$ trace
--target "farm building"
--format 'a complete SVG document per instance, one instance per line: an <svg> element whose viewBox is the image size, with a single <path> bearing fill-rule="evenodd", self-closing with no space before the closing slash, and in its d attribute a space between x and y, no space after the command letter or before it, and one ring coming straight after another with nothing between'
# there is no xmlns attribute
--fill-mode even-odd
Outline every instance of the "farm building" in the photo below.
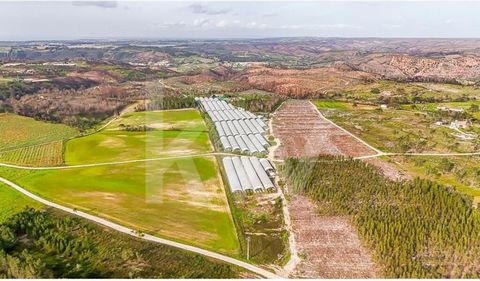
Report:
<svg viewBox="0 0 480 281"><path fill-rule="evenodd" d="M244 192L248 194L257 192L275 191L275 186L262 165L259 158L253 157L242 156L240 157L225 157L223 160L226 176L232 193Z"/></svg>
<svg viewBox="0 0 480 281"><path fill-rule="evenodd" d="M253 154L258 153L267 153L269 144L264 136L267 134L268 126L263 118L245 110L234 106L223 100L212 98L196 97L195 99L200 109L206 113L215 124L215 128L220 138L220 142L224 150L229 151L239 151L243 153Z"/></svg>

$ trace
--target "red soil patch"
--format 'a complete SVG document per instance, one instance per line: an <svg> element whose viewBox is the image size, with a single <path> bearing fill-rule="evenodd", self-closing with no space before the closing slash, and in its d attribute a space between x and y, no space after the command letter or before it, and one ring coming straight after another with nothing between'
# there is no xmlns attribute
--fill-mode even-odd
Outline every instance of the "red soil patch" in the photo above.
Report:
<svg viewBox="0 0 480 281"><path fill-rule="evenodd" d="M286 102L275 112L273 120L273 132L276 137L280 139L281 145L275 152L275 158L298 157L314 157L325 154L336 155L344 155L354 157L372 155L377 153L344 131L335 126L318 113L314 105L307 101L299 100L292 100Z"/></svg>
<svg viewBox="0 0 480 281"><path fill-rule="evenodd" d="M268 68L263 66L249 68L236 79L244 85L248 85L251 88L260 89L282 95L299 98L304 97L319 97L324 96L327 91L336 90L349 86L374 80L377 76L364 72L354 70L343 64L337 64L332 66L327 67L307 69L305 70Z"/></svg>
<svg viewBox="0 0 480 281"><path fill-rule="evenodd" d="M297 266L291 277L300 278L376 278L376 269L375 265L372 261L370 254L362 245L355 230L351 225L347 218L339 216L321 216L316 211L316 205L310 201L307 197L295 195L288 203L292 224L299 253L299 255L305 258Z"/></svg>

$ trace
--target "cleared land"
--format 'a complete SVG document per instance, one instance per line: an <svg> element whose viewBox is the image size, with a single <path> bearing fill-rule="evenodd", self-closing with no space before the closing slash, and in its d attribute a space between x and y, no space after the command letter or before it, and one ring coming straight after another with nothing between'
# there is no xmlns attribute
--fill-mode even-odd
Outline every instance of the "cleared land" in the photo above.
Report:
<svg viewBox="0 0 480 281"><path fill-rule="evenodd" d="M186 110L171 110L152 112L141 112L127 113L110 124L103 130L97 133L68 141L66 146L65 157L65 163L69 165L119 161L193 154L204 153L212 151L206 126L199 112L193 109Z"/></svg>
<svg viewBox="0 0 480 281"><path fill-rule="evenodd" d="M231 216L216 162L213 157L198 157L192 158L141 163L62 170L50 170L34 171L5 168L0 169L0 174L35 193L49 200L103 217L123 225L148 233L208 249L235 256L239 253L239 246Z"/></svg>
<svg viewBox="0 0 480 281"><path fill-rule="evenodd" d="M293 277L302 278L362 278L375 277L375 268L369 253L360 242L356 231L347 218L336 216L319 216L316 212L316 207L309 198L296 194L292 194L287 202L299 255L304 257L293 273ZM281 145L275 152L276 158L299 157L313 157L325 154L355 156L373 155L377 153L321 116L316 109L309 101L286 101L275 113L272 124L274 136L280 140ZM335 108L343 106L342 104L333 102L324 105Z"/></svg>
<svg viewBox="0 0 480 281"><path fill-rule="evenodd" d="M346 155L354 157L360 156L373 155L377 153L344 131L336 127L321 116L310 102L298 100L291 100L282 104L280 108L275 113L273 119L273 134L281 140L281 145L275 152L275 157L282 159L288 157L313 157L324 154L341 155Z"/></svg>
<svg viewBox="0 0 480 281"><path fill-rule="evenodd" d="M376 270L375 265L372 261L369 251L362 245L354 228L346 217L338 216L321 216L316 212L317 207L309 198L299 195L294 195L289 202L289 210L296 241L299 249L299 254L305 258L296 268L292 277L299 278L376 278Z"/></svg>
<svg viewBox="0 0 480 281"><path fill-rule="evenodd" d="M10 187L0 182L0 224L5 222L12 216L20 212L27 207L38 208L42 206L41 204L27 197Z"/></svg>
<svg viewBox="0 0 480 281"><path fill-rule="evenodd" d="M43 144L66 139L73 137L79 133L76 129L60 124L55 124L38 121L31 118L21 116L13 114L0 114L0 151L4 152L4 151L22 147Z"/></svg>

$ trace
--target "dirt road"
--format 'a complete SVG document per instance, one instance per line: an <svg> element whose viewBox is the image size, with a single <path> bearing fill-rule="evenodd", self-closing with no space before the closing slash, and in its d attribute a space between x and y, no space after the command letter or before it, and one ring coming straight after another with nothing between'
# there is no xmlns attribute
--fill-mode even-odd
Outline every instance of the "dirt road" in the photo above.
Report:
<svg viewBox="0 0 480 281"><path fill-rule="evenodd" d="M1 182L15 189L30 198L43 204L86 219L105 226L120 232L142 239L166 245L184 250L193 252L238 266L267 278L281 278L273 273L248 263L210 251L161 238L146 234L139 235L134 230L93 215L69 208L47 200L30 192L18 185L6 179L0 177L0 182Z"/></svg>

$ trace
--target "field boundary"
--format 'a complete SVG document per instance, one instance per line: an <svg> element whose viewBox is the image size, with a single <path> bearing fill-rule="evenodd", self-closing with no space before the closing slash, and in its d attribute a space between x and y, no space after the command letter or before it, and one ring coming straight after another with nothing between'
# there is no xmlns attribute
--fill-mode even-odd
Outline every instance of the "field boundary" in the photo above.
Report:
<svg viewBox="0 0 480 281"><path fill-rule="evenodd" d="M67 169L84 168L102 166L116 165L134 163L148 162L166 160L170 160L186 158L199 157L204 157L220 155L229 156L237 156L237 154L218 152L212 152L214 153L194 154L167 157L151 158L120 161L112 162L95 163L89 164L72 165L64 166L40 167L34 167L18 165L11 164L5 163L0 163L0 166L5 167L18 169L29 170L60 170Z"/></svg>
<svg viewBox="0 0 480 281"><path fill-rule="evenodd" d="M277 279L281 277L266 270L245 262L220 254L196 247L147 234L139 233L133 229L126 227L87 213L63 206L45 199L32 193L18 185L4 178L0 177L0 182L1 182L13 188L30 198L43 204L86 219L123 233L142 239L162 244L184 250L199 254L241 267L255 273L267 278Z"/></svg>
<svg viewBox="0 0 480 281"><path fill-rule="evenodd" d="M369 148L376 152L380 156L385 154L384 152L376 148L369 144L365 141L355 135L342 127L338 125L329 119L325 117L313 103L309 100L309 102L314 108L321 118L325 119L327 121L339 129L343 131L348 134L354 138L358 141L365 145Z"/></svg>

